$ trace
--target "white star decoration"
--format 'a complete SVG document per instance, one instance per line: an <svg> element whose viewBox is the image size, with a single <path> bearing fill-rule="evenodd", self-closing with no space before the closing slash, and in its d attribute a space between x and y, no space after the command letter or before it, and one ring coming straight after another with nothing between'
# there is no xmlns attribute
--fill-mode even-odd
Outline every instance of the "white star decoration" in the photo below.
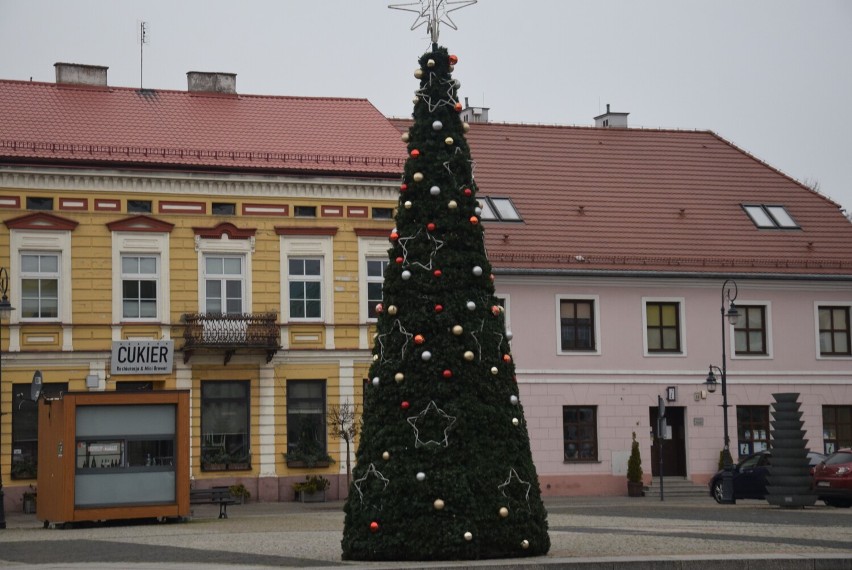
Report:
<svg viewBox="0 0 852 570"><path fill-rule="evenodd" d="M448 431L453 426L456 421L456 417L447 415L443 410L438 408L434 401L430 401L429 405L421 412L418 415L407 418L408 423L413 427L415 434L415 447L421 447L429 445L434 445L448 447ZM441 441L431 440L424 442L420 439L420 431L416 423L423 421L429 413L434 413L439 415L443 420L447 424L443 432L443 438Z"/></svg>
<svg viewBox="0 0 852 570"><path fill-rule="evenodd" d="M441 240L437 240L430 232L426 232L426 239L431 242L432 248L431 252L430 252L428 264L424 264L417 261L409 261L408 255L407 245L409 241L415 240L424 232L420 228L413 236L403 237L398 239L398 242L403 251L403 267L414 266L418 266L426 270L432 270L433 260L437 252L445 243Z"/></svg>
<svg viewBox="0 0 852 570"><path fill-rule="evenodd" d="M414 335L408 332L397 319L391 327L391 332L379 335L377 337L380 347L380 356L383 363L390 362L390 358L385 358L385 347L384 342L386 337L390 335L395 334L394 329L399 329L399 334L404 335L405 340L401 352L400 361L404 358L407 347Z"/></svg>
<svg viewBox="0 0 852 570"><path fill-rule="evenodd" d="M368 478L372 476L376 478L383 483L382 491L384 491L389 484L389 480L383 476L380 472L379 473L372 462L363 477L354 481L354 485L362 503L364 503L364 493L361 486L367 483ZM381 510L381 504L375 507L379 510Z"/></svg>
<svg viewBox="0 0 852 570"><path fill-rule="evenodd" d="M435 111L441 105L453 106L457 103L453 91L455 87L455 83L454 80L442 80L441 83L448 85L447 92L447 98L438 99L437 103L433 103L431 98L428 94L428 87L432 85L432 80L437 76L430 71L428 83L415 92L417 96L427 103L430 113Z"/></svg>
<svg viewBox="0 0 852 570"><path fill-rule="evenodd" d="M484 325L484 319L480 322L480 327L475 331L471 331L470 334L473 338L477 346L478 357L481 362L482 358L482 347L479 341L479 334L483 333ZM503 334L499 333L492 332L491 334L500 338L497 343L497 348L496 352L498 356L499 356L502 343L505 338Z"/></svg>
<svg viewBox="0 0 852 570"><path fill-rule="evenodd" d="M421 0L418 2L412 2L400 4L390 4L388 8L412 12L418 15L410 29L414 30L426 24L429 31L432 42L437 44L439 33L439 24L443 23L451 27L452 29L457 30L457 26L448 13L458 10L476 3L478 0L458 0L454 1L440 0ZM448 6L458 5L451 8ZM418 6L414 8L408 6Z"/></svg>
<svg viewBox="0 0 852 570"><path fill-rule="evenodd" d="M529 482L521 480L514 468L510 468L510 472L508 477L504 483L498 485L498 488L504 497L511 499L513 498L506 494L506 488L513 484L513 478L517 483L514 485L521 485L522 489L524 489L524 497L527 503L528 510L530 510L529 501L529 496L531 485Z"/></svg>

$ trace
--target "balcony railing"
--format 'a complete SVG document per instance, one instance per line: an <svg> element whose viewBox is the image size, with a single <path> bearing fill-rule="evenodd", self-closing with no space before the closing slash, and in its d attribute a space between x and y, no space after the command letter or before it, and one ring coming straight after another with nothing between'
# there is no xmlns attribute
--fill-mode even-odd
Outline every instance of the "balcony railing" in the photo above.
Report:
<svg viewBox="0 0 852 570"><path fill-rule="evenodd" d="M268 363L280 348L280 332L277 323L277 313L226 314L216 313L190 313L182 315L185 324L184 335L184 363L188 363L193 353L198 349L224 351L224 364L228 363L235 352L240 349L265 350Z"/></svg>

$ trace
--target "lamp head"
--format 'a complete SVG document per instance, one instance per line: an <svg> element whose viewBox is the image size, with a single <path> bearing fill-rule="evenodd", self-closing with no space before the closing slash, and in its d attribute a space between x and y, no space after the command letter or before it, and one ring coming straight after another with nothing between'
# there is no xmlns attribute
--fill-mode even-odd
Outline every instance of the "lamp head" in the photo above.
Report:
<svg viewBox="0 0 852 570"><path fill-rule="evenodd" d="M711 366L707 377L705 381L706 386L709 393L715 393L717 386L717 382L712 366Z"/></svg>
<svg viewBox="0 0 852 570"><path fill-rule="evenodd" d="M730 305L729 309L726 314L728 321L732 326L736 326L738 322L740 314L733 300Z"/></svg>

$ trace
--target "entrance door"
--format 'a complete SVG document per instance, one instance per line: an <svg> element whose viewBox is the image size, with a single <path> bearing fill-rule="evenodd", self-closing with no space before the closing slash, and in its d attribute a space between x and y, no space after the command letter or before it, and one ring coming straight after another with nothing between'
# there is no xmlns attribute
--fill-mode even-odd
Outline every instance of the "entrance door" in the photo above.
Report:
<svg viewBox="0 0 852 570"><path fill-rule="evenodd" d="M671 439L661 440L655 437L651 450L651 458L652 476L660 476L660 443L662 443L663 465L663 476L686 476L686 463L685 442L684 407L667 407L665 411L665 421L671 429ZM649 417L652 430L656 432L658 413L658 406L649 407Z"/></svg>

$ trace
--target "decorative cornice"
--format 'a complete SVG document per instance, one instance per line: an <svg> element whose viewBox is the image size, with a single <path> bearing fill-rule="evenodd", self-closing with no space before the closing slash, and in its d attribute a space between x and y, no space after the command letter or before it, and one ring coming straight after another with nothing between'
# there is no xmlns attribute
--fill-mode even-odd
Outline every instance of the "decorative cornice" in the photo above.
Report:
<svg viewBox="0 0 852 570"><path fill-rule="evenodd" d="M51 230L56 231L68 231L73 230L78 226L78 222L43 212L29 214L8 220L3 223L10 229Z"/></svg>
<svg viewBox="0 0 852 570"><path fill-rule="evenodd" d="M221 239L225 234L230 239L250 239L256 235L256 228L246 228L242 229L229 222L223 222L211 228L193 227L192 229L197 237L207 239Z"/></svg>
<svg viewBox="0 0 852 570"><path fill-rule="evenodd" d="M284 198L386 201L396 202L398 197L398 176L391 180L374 179L363 180L347 177L333 178L329 177L317 178L278 176L153 173L129 173L112 170L108 171L59 169L1 166L0 171L0 188L13 188L25 190L51 190L116 194L144 194L159 193L179 196L204 195L235 197L257 197L272 198L279 201Z"/></svg>
<svg viewBox="0 0 852 570"><path fill-rule="evenodd" d="M139 215L115 221L105 224L110 231L143 232L170 233L174 227L174 224L166 222L144 215Z"/></svg>
<svg viewBox="0 0 852 570"><path fill-rule="evenodd" d="M303 227L289 226L291 227L276 226L275 231L277 235L303 235L326 236L335 236L338 230L336 227Z"/></svg>

